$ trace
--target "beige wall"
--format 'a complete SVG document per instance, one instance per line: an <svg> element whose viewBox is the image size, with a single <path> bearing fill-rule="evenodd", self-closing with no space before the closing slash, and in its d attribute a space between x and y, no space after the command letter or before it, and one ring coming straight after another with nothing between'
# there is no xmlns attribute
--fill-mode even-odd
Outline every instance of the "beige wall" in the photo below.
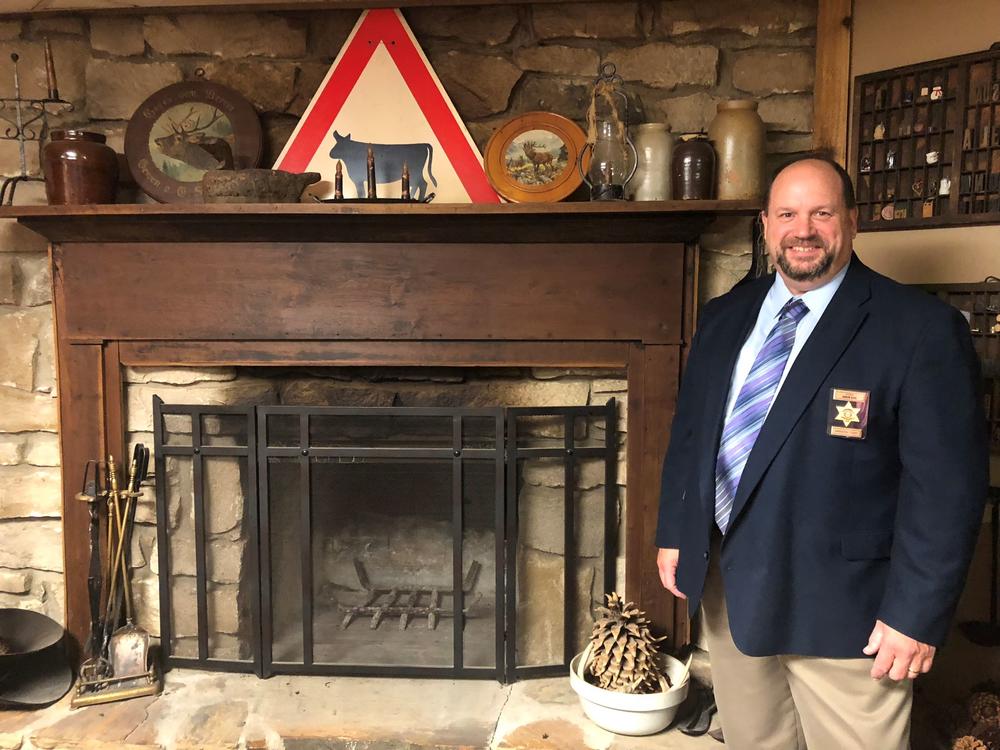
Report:
<svg viewBox="0 0 1000 750"><path fill-rule="evenodd" d="M990 0L855 0L851 66L852 76L954 55L984 50L1000 39L1000 2ZM875 269L905 283L936 282L940 283L981 281L988 275L1000 275L1000 225L983 227L874 232L860 234L855 243L859 256Z"/></svg>

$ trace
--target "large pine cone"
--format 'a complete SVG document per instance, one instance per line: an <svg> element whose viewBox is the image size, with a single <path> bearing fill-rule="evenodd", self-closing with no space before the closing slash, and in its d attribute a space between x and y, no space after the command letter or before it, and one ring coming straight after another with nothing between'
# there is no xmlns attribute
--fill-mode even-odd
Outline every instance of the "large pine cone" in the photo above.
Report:
<svg viewBox="0 0 1000 750"><path fill-rule="evenodd" d="M1000 725L994 725L986 727L974 735L982 741L987 746L988 750L1000 750Z"/></svg>
<svg viewBox="0 0 1000 750"><path fill-rule="evenodd" d="M989 750L986 744L978 738L972 736L966 735L955 740L952 746L952 750Z"/></svg>
<svg viewBox="0 0 1000 750"><path fill-rule="evenodd" d="M588 670L593 682L603 689L627 693L655 693L669 686L666 675L662 673L656 660L658 642L663 638L654 638L649 629L649 622L641 611L630 602L625 602L615 592L607 596L607 606L599 608L603 615L594 625L591 640L591 655Z"/></svg>
<svg viewBox="0 0 1000 750"><path fill-rule="evenodd" d="M1000 725L1000 698L995 693L989 692L977 692L970 696L968 704L970 717L976 722L992 725Z"/></svg>

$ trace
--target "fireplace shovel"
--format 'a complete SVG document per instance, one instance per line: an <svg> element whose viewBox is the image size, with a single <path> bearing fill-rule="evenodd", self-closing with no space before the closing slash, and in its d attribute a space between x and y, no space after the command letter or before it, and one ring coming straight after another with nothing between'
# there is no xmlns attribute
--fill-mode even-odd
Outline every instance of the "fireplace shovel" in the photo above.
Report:
<svg viewBox="0 0 1000 750"><path fill-rule="evenodd" d="M131 570L130 561L131 542L137 500L141 493L139 489L148 469L149 451L139 443L135 448L129 485L126 496L119 542L122 546L121 560L122 564L121 576L127 623L112 634L109 648L113 674L118 678L143 677L148 672L149 632L135 625L130 577Z"/></svg>

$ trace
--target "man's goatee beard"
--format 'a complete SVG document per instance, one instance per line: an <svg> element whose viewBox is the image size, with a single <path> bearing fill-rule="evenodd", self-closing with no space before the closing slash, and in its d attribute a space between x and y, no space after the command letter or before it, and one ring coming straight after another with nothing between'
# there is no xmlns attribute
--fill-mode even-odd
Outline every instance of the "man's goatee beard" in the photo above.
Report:
<svg viewBox="0 0 1000 750"><path fill-rule="evenodd" d="M802 282L807 281L811 281L820 278L826 274L832 266L834 258L834 254L829 252L825 246L815 246L823 248L824 253L821 262L815 267L806 269L798 268L794 268L789 261L787 254L787 248L781 247L776 260L778 267L783 271L785 275L794 280Z"/></svg>

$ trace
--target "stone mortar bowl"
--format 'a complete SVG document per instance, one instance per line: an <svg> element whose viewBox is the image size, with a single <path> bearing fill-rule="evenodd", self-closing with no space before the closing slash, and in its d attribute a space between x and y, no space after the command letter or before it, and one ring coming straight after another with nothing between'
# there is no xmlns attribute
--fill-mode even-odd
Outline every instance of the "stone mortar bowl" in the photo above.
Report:
<svg viewBox="0 0 1000 750"><path fill-rule="evenodd" d="M206 172L202 179L202 194L204 203L297 203L306 187L321 180L321 175L315 172L297 173L267 169L240 169L238 170L213 170Z"/></svg>

